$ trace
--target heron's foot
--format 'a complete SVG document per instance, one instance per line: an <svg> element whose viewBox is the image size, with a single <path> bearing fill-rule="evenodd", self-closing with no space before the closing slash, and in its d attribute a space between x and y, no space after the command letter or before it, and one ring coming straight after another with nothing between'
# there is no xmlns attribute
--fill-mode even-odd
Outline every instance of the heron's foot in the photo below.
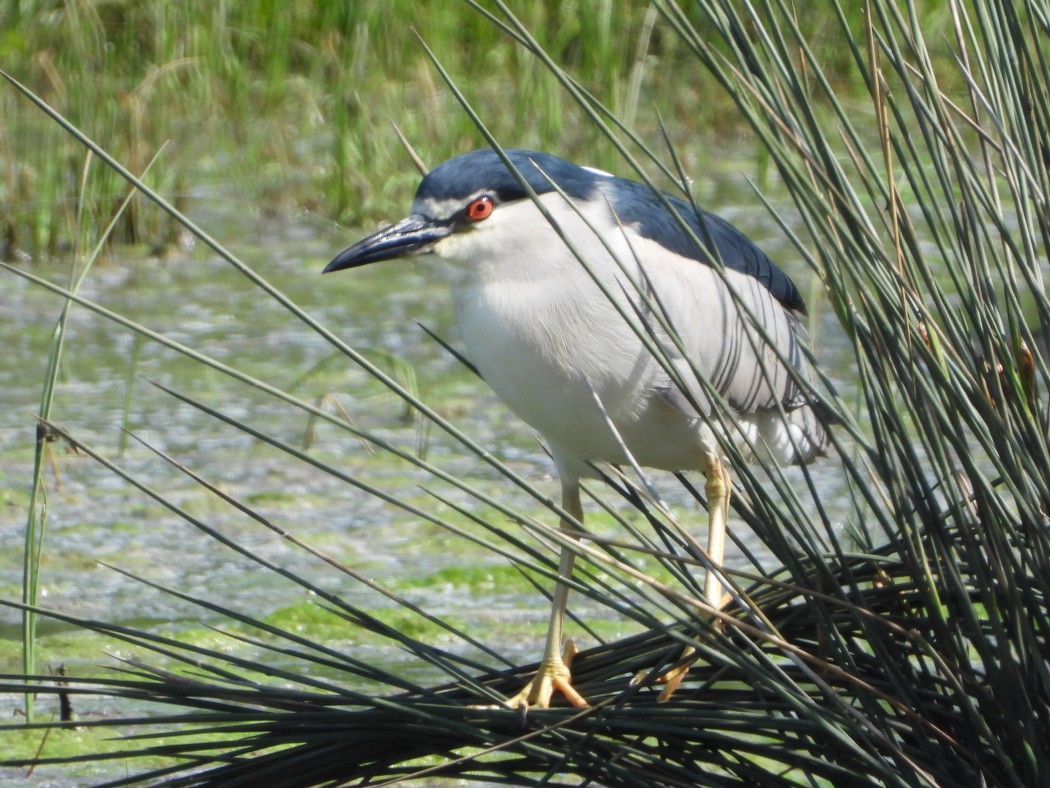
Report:
<svg viewBox="0 0 1050 788"><path fill-rule="evenodd" d="M658 698L658 702L667 702L677 690L690 668L699 658L692 647L686 647L676 666L653 678L651 683L665 686ZM648 680L651 670L642 670L636 674L631 682L631 686L636 686Z"/></svg>
<svg viewBox="0 0 1050 788"><path fill-rule="evenodd" d="M571 663L579 651L572 640L567 640L561 656L541 662L536 676L518 693L505 701L507 707L525 710L529 708L548 708L553 694L559 691L576 708L586 708L590 705L571 685Z"/></svg>
<svg viewBox="0 0 1050 788"><path fill-rule="evenodd" d="M658 702L667 702L672 697L687 674L691 666L696 662L699 657L695 655L695 649L687 647L683 652L678 665L655 679L655 683L663 684L664 688L658 697Z"/></svg>
<svg viewBox="0 0 1050 788"><path fill-rule="evenodd" d="M658 702L666 702L672 697L687 674L690 668L699 658L695 653L695 649L687 646L683 650L677 664L660 675L652 679L652 683L665 686L658 697ZM643 670L636 674L631 683L632 686L636 686L647 680L650 674L650 670ZM729 594L724 594L720 601L719 611L728 605L732 598ZM712 623L715 629L721 633L724 629L724 621L717 617Z"/></svg>

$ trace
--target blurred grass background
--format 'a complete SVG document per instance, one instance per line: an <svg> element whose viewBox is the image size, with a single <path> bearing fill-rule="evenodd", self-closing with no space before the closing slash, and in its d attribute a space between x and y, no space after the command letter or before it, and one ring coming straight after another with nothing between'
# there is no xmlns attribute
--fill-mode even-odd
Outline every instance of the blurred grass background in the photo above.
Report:
<svg viewBox="0 0 1050 788"><path fill-rule="evenodd" d="M136 173L168 142L150 182L183 209L206 195L280 216L304 210L357 227L402 210L417 180L389 123L394 120L430 165L483 142L437 76L416 35L423 37L506 146L545 149L601 167L616 167L616 153L537 61L467 2L429 3L395 0L342 3L261 1L246 3L136 1L0 0L0 64ZM660 117L690 172L699 172L709 153L748 135L730 99L644 0L521 3L515 12L553 59L649 145L661 148ZM0 258L53 256L71 246L79 227L104 227L128 189L114 173L100 170L91 177L90 200L81 187L84 150L12 91L1 91L0 104ZM840 95L865 94L830 4L808 9L798 19ZM140 243L159 250L175 240L176 227L155 209L134 200L111 236L111 243ZM944 1L924 3L923 28L936 30L946 17ZM702 33L711 25L686 3L685 14ZM863 22L859 3L844 12ZM93 221L77 222L78 210Z"/></svg>

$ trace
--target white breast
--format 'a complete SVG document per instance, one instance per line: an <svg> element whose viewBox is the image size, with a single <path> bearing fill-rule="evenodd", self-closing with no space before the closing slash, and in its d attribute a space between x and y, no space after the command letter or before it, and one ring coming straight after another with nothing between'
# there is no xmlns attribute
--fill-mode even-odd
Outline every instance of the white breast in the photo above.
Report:
<svg viewBox="0 0 1050 788"><path fill-rule="evenodd" d="M467 356L501 399L549 442L562 472L582 475L587 461L624 462L624 454L595 403L592 387L634 458L642 465L666 469L704 469L706 452L714 446L713 434L696 413L669 394L669 378L628 322L638 323L625 291L638 302L631 280L639 281L634 256L606 210L595 216L626 273L576 214L554 193L543 198L565 232L576 241L594 274L631 317L626 320L528 200L505 205L471 231L450 236L434 248L444 260ZM684 266L655 242L641 241L634 246L694 361L705 374L718 372L727 361L718 354L729 319L724 298L716 297L720 283L714 270L699 263ZM755 438L760 421L741 413L743 429ZM790 333L786 315L782 318L783 332ZM772 309L784 312L766 293ZM687 376L692 374L687 363L679 359ZM774 319L774 333L782 328Z"/></svg>

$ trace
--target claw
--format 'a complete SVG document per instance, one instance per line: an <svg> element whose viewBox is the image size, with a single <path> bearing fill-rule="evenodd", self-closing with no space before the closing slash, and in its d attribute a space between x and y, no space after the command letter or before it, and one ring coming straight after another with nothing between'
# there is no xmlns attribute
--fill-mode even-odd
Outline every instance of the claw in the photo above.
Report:
<svg viewBox="0 0 1050 788"><path fill-rule="evenodd" d="M692 647L685 647L680 660L681 664L668 670L652 679L653 684L665 685L658 698L658 702L666 702L671 698L688 672L691 665L695 663L699 657L694 655L695 651ZM635 675L631 682L631 686L636 686L647 680L650 674L650 670L642 670Z"/></svg>
<svg viewBox="0 0 1050 788"><path fill-rule="evenodd" d="M526 710L530 708L548 708L554 692L560 692L576 708L586 708L590 706L571 684L571 664L578 651L573 641L568 639L560 657L542 662L536 676L518 693L504 702L508 707Z"/></svg>
<svg viewBox="0 0 1050 788"><path fill-rule="evenodd" d="M658 698L658 702L665 702L669 701L678 688L681 682L687 674L691 666L698 658L694 653L694 648L688 647L683 652L682 659L687 659L689 660L668 671L661 676L657 678L656 683L662 683L665 685Z"/></svg>
<svg viewBox="0 0 1050 788"><path fill-rule="evenodd" d="M667 702L672 697L687 674L690 668L699 658L692 647L685 647L678 661L680 664L666 671L652 680L654 684L665 685L658 698L658 702ZM650 670L642 670L635 675L631 682L631 686L636 686L647 680ZM719 610L724 610L733 598L729 593L723 593L719 602ZM720 619L715 619L711 625L719 632L724 631L724 622Z"/></svg>

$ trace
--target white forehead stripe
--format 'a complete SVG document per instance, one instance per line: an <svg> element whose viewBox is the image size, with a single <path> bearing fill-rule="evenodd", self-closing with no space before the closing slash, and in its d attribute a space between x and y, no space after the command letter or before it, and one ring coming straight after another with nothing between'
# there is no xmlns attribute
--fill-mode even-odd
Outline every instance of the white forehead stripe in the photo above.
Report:
<svg viewBox="0 0 1050 788"><path fill-rule="evenodd" d="M474 198L488 192L482 189L465 198L450 198L442 199L426 198L421 205L414 206L415 210L431 218L439 220L447 220L459 211Z"/></svg>
<svg viewBox="0 0 1050 788"><path fill-rule="evenodd" d="M581 167L586 171L599 176L609 178L615 177L610 173L603 170L591 167Z"/></svg>

